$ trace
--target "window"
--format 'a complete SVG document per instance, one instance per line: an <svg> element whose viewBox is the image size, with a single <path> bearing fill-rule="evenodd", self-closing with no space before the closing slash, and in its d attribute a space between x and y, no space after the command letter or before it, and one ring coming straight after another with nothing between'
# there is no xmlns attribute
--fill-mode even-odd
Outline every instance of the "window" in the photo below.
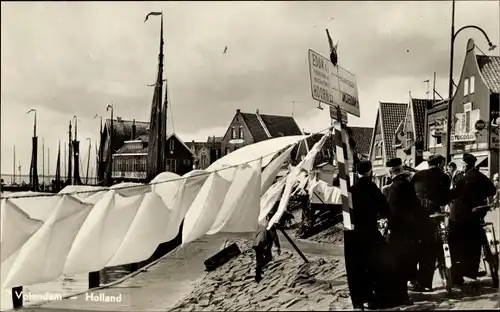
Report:
<svg viewBox="0 0 500 312"><path fill-rule="evenodd" d="M234 126L232 128L231 139L236 139L236 130Z"/></svg>
<svg viewBox="0 0 500 312"><path fill-rule="evenodd" d="M468 93L473 94L475 90L475 76L471 76L470 79L469 85L470 89L470 92Z"/></svg>
<svg viewBox="0 0 500 312"><path fill-rule="evenodd" d="M239 139L244 139L243 127L241 125L239 128Z"/></svg>
<svg viewBox="0 0 500 312"><path fill-rule="evenodd" d="M469 94L469 78L465 78L464 81L463 91L463 95L466 96Z"/></svg>
<svg viewBox="0 0 500 312"><path fill-rule="evenodd" d="M134 172L138 172L139 170L139 162L137 158L134 158L133 161L133 170Z"/></svg>
<svg viewBox="0 0 500 312"><path fill-rule="evenodd" d="M202 155L201 156L201 161L200 165L203 166L207 165L206 164L206 155L204 154Z"/></svg>
<svg viewBox="0 0 500 312"><path fill-rule="evenodd" d="M437 132L436 129L436 125L432 124L434 125L430 125L429 130L429 147L441 147L442 145L442 137L441 133Z"/></svg>
<svg viewBox="0 0 500 312"><path fill-rule="evenodd" d="M167 166L166 170L172 172L176 172L177 170L177 164L176 159L167 159Z"/></svg>
<svg viewBox="0 0 500 312"><path fill-rule="evenodd" d="M174 151L174 142L173 138L172 138L169 143L169 149L170 151Z"/></svg>
<svg viewBox="0 0 500 312"><path fill-rule="evenodd" d="M375 154L376 158L381 158L382 156L382 141L380 141L375 143Z"/></svg>
<svg viewBox="0 0 500 312"><path fill-rule="evenodd" d="M185 166L189 166L190 164L190 160L189 159L185 159L184 158L183 163Z"/></svg>

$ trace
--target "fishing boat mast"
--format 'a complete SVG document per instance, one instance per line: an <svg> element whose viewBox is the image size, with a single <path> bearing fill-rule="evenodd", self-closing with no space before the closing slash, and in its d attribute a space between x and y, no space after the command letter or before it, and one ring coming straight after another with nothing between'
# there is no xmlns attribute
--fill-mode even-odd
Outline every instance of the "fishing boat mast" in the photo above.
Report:
<svg viewBox="0 0 500 312"><path fill-rule="evenodd" d="M71 128L72 130L71 122L70 120L69 125L69 129L68 134L69 138L68 143L68 150L67 167L68 171L67 172L67 185L72 185L72 140L72 135Z"/></svg>
<svg viewBox="0 0 500 312"><path fill-rule="evenodd" d="M160 42L158 60L158 71L153 98L151 109L150 120L148 146L147 171L147 181L151 181L155 176L164 171L165 164L164 153L164 148L166 136L166 112L162 110L162 104L163 82L163 61L164 57L163 52L163 47L164 43L163 36L163 12L150 12L146 17L145 22L148 20L149 16L160 16L161 20L160 31Z"/></svg>
<svg viewBox="0 0 500 312"><path fill-rule="evenodd" d="M36 131L37 113L36 109L30 109L27 114L34 112L34 124L33 128L34 130L32 140L32 159L29 173L31 190L36 192L39 188L38 180L37 163L37 138Z"/></svg>

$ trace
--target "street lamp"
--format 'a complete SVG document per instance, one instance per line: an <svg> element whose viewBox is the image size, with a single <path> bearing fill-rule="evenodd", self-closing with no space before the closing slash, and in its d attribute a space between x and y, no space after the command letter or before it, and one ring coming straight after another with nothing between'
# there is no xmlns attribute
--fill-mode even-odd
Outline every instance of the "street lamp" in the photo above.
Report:
<svg viewBox="0 0 500 312"><path fill-rule="evenodd" d="M469 25L461 27L458 31L455 32L454 24L455 18L455 0L452 0L452 9L451 42L450 56L449 79L449 96L447 108L447 131L446 154L446 163L448 164L451 159L451 141L452 107L453 78L453 70L454 48L454 43L457 36L461 31L465 29L472 28L479 30L483 34L487 41L489 46L489 51L495 50L496 46L490 40L485 31L481 28L477 26L473 25Z"/></svg>

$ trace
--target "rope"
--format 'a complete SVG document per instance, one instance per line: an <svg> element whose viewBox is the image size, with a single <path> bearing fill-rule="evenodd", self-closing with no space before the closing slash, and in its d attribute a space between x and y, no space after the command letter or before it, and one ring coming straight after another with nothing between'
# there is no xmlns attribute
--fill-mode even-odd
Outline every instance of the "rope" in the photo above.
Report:
<svg viewBox="0 0 500 312"><path fill-rule="evenodd" d="M250 163L255 162L261 159L275 154L282 149L275 151L251 160L234 165L229 166L219 169L208 172L198 174L187 177L183 177L175 178L163 181L151 182L147 184L117 187L112 190L118 190L140 188L148 186L161 184L175 181L186 180L192 178L196 178L202 176L208 175L229 169L236 168L241 165ZM0 199L17 199L21 198L44 197L48 197L70 195L86 194L91 193L95 193L100 192L105 190L109 190L109 188L105 188L101 188L103 189L78 191L61 194L60 193L34 194L19 196L4 196L0 197ZM304 139L306 139L314 135L314 134L318 134L330 129L331 126L318 132L311 134Z"/></svg>

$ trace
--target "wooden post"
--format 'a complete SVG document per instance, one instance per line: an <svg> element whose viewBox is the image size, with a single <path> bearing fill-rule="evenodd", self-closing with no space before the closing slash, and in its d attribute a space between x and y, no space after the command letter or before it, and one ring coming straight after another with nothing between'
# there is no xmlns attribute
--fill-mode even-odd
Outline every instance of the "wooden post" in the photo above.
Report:
<svg viewBox="0 0 500 312"><path fill-rule="evenodd" d="M95 288L100 286L100 271L96 271L94 272L89 272L88 277L89 289Z"/></svg>
<svg viewBox="0 0 500 312"><path fill-rule="evenodd" d="M21 308L23 305L23 286L20 286L12 288L12 296L13 308L16 309Z"/></svg>
<svg viewBox="0 0 500 312"><path fill-rule="evenodd" d="M339 178L339 181L341 193L343 221L346 230L353 230L354 228L351 219L352 204L352 200L349 188L350 188L349 177L349 168L347 163L348 157L346 142L346 134L343 128L342 123L341 109L339 107L338 112L338 119L334 123L335 132L336 154Z"/></svg>

